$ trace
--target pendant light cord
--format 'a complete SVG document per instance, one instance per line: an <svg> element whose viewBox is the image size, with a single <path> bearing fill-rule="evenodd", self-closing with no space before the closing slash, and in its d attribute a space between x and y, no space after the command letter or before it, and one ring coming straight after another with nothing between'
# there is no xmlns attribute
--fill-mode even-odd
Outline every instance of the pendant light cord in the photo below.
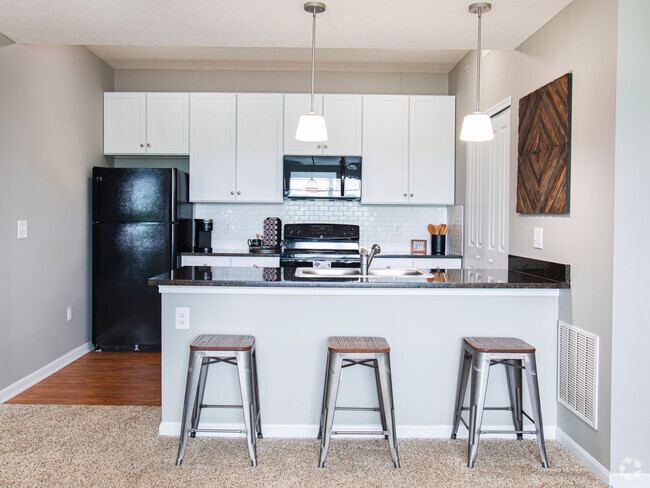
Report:
<svg viewBox="0 0 650 488"><path fill-rule="evenodd" d="M312 54L311 77L311 113L315 113L314 100L314 93L315 87L314 89L315 67L315 45L316 23L316 8L314 5L313 10L313 15L312 38Z"/></svg>
<svg viewBox="0 0 650 488"><path fill-rule="evenodd" d="M481 54L481 25L482 11L482 7L479 6L477 10L478 16L478 31L477 54L477 76L476 99L476 112L479 112L480 88L480 76ZM313 91L313 78L312 80L312 93ZM312 101L312 106L314 102ZM312 96L312 100L313 100L313 95Z"/></svg>

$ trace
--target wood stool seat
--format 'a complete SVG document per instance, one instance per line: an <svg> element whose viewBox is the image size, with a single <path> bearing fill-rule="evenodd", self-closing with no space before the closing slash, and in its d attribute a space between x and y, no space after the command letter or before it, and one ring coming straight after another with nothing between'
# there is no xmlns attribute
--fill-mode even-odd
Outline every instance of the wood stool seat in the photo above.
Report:
<svg viewBox="0 0 650 488"><path fill-rule="evenodd" d="M247 351L252 349L255 343L255 337L248 335L223 335L205 334L197 337L190 345L190 349L196 351Z"/></svg>
<svg viewBox="0 0 650 488"><path fill-rule="evenodd" d="M476 351L483 353L535 353L535 348L522 340L517 338L509 337L465 337L463 342Z"/></svg>
<svg viewBox="0 0 650 488"><path fill-rule="evenodd" d="M387 353L391 351L388 343L385 338L381 337L336 336L328 338L328 352L345 353Z"/></svg>

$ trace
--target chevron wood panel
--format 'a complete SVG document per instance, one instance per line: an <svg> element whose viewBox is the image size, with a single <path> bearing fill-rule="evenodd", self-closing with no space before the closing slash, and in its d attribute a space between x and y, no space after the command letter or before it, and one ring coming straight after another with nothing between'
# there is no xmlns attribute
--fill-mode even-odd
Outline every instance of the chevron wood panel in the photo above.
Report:
<svg viewBox="0 0 650 488"><path fill-rule="evenodd" d="M517 212L528 214L560 214L569 213L571 112L572 74L567 74L537 90L519 100L519 122L517 192Z"/></svg>

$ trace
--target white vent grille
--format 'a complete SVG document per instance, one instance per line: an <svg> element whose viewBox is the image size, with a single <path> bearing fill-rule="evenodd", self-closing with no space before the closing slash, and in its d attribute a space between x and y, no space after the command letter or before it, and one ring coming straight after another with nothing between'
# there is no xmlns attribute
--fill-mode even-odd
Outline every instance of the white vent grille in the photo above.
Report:
<svg viewBox="0 0 650 488"><path fill-rule="evenodd" d="M558 401L595 429L597 428L598 376L599 338L595 335L560 321L559 326L558 351Z"/></svg>

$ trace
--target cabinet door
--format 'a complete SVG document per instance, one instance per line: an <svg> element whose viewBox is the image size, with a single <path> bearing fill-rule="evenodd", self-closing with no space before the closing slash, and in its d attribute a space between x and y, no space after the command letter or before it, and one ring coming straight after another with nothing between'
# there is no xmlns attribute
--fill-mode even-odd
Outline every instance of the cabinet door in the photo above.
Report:
<svg viewBox="0 0 650 488"><path fill-rule="evenodd" d="M462 259L446 258L431 258L418 258L413 260L415 269L416 268L428 270L433 269L461 269L462 265Z"/></svg>
<svg viewBox="0 0 650 488"><path fill-rule="evenodd" d="M153 155L160 154L189 154L189 93L147 93L147 154Z"/></svg>
<svg viewBox="0 0 650 488"><path fill-rule="evenodd" d="M454 201L455 161L455 96L410 96L409 183L409 202L413 204L426 204L453 205Z"/></svg>
<svg viewBox="0 0 650 488"><path fill-rule="evenodd" d="M145 154L146 133L145 129L146 97L145 93L132 93L106 92L104 96L104 153L112 155L125 154Z"/></svg>
<svg viewBox="0 0 650 488"><path fill-rule="evenodd" d="M363 151L362 174L362 203L389 204L408 203L408 180L409 96L365 95L363 99Z"/></svg>
<svg viewBox="0 0 650 488"><path fill-rule="evenodd" d="M190 97L191 129L190 138L190 200L194 202L218 202L235 200L236 171L236 95L225 93L192 93Z"/></svg>
<svg viewBox="0 0 650 488"><path fill-rule="evenodd" d="M343 95L334 94L323 96L323 113L326 123L328 134L328 141L323 143L323 154L337 156L358 156L362 154L362 95Z"/></svg>
<svg viewBox="0 0 650 488"><path fill-rule="evenodd" d="M373 259L371 264L371 268L385 269L394 268L412 268L414 260L409 258L383 258L378 256Z"/></svg>
<svg viewBox="0 0 650 488"><path fill-rule="evenodd" d="M185 255L181 257L181 266L202 266L223 267L227 267L231 266L231 258L227 256L214 256L206 255L208 256L192 255L189 256Z"/></svg>
<svg viewBox="0 0 650 488"><path fill-rule="evenodd" d="M311 142L297 141L295 138L298 122L301 116L307 114L311 108L311 96L308 94L284 94L284 154L289 155L321 155L323 142ZM316 95L314 100L316 113L322 113L322 109L323 95ZM327 127L329 133L329 124Z"/></svg>
<svg viewBox="0 0 650 488"><path fill-rule="evenodd" d="M283 94L257 94L237 94L237 201L279 203L283 202L282 187L283 113Z"/></svg>
<svg viewBox="0 0 650 488"><path fill-rule="evenodd" d="M280 267L279 257L271 256L254 256L246 257L236 256L231 258L231 266L236 267Z"/></svg>

